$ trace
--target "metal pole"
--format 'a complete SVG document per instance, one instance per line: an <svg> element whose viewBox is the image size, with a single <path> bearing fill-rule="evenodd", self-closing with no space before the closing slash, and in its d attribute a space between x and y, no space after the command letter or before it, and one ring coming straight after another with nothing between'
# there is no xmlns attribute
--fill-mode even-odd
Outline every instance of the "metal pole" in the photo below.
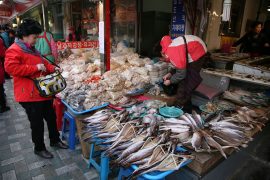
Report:
<svg viewBox="0 0 270 180"><path fill-rule="evenodd" d="M258 21L260 15L262 3L262 0L260 0L259 7L257 11L256 21Z"/></svg>
<svg viewBox="0 0 270 180"><path fill-rule="evenodd" d="M105 35L104 39L105 45L104 43L105 47L104 47L105 49L105 54L104 61L106 69L106 71L109 71L110 69L110 30L111 32L110 26L111 22L110 15L110 0L104 0L104 15L105 13L104 19L105 21L104 25Z"/></svg>
<svg viewBox="0 0 270 180"><path fill-rule="evenodd" d="M42 1L42 11L43 19L43 23L44 27L43 25L44 31L46 31L46 24L45 26L46 22L45 24L46 19L45 16L45 12L44 1Z"/></svg>

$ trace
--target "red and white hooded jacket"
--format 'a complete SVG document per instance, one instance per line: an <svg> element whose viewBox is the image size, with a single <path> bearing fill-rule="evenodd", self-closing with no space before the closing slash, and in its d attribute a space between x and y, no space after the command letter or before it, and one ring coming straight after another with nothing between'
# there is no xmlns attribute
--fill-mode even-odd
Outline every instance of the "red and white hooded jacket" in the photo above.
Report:
<svg viewBox="0 0 270 180"><path fill-rule="evenodd" d="M186 54L185 43L183 37L179 37L173 40L172 40L170 36L167 35L162 38L160 44L162 48L162 53L166 55L167 57L167 61L172 63L177 69L185 69L186 67ZM207 49L205 44L199 37L191 35L185 35L186 41L187 41L188 55L188 62L190 63L199 59L207 53Z"/></svg>

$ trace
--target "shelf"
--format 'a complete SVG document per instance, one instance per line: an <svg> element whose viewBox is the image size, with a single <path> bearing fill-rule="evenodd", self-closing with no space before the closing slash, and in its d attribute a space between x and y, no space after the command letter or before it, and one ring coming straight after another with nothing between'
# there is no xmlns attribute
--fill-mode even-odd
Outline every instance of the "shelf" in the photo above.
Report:
<svg viewBox="0 0 270 180"><path fill-rule="evenodd" d="M264 86L269 86L270 88L270 80L264 80L253 77L249 78L248 75L249 74L238 73L232 72L234 71L224 70L215 70L203 69L202 71L205 73L218 76L227 77L231 78L232 79L247 82L255 84L263 85Z"/></svg>

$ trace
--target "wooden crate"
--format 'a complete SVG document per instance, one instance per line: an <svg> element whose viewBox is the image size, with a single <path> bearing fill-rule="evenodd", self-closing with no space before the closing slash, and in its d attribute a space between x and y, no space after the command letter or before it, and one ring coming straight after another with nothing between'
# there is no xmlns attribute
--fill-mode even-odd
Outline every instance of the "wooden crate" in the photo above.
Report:
<svg viewBox="0 0 270 180"><path fill-rule="evenodd" d="M83 119L92 115L94 113L88 113L90 114L77 116L74 117L76 122L77 132L77 136L78 134L79 139L82 149L82 153L84 157L84 158L88 159L89 158L90 148L90 144L85 142L81 140L81 134L83 125L81 121Z"/></svg>

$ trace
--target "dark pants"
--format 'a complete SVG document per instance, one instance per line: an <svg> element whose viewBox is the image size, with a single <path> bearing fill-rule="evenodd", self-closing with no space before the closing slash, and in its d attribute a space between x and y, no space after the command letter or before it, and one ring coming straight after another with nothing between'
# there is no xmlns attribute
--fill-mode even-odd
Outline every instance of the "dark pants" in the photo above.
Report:
<svg viewBox="0 0 270 180"><path fill-rule="evenodd" d="M2 65L4 69L4 74L6 79L10 79L10 75L5 71L4 62L5 62L5 58L1 58Z"/></svg>
<svg viewBox="0 0 270 180"><path fill-rule="evenodd" d="M19 102L26 111L28 118L30 122L30 126L32 131L32 140L35 146L35 150L39 151L47 149L46 148L44 142L44 124L43 119L45 119L46 120L49 133L50 143L55 143L61 140L59 138L59 133L57 129L56 122L56 115L53 108L53 102L54 101L50 100L49 101L29 102Z"/></svg>
<svg viewBox="0 0 270 180"><path fill-rule="evenodd" d="M7 107L6 106L6 100L4 90L5 92L4 88L4 84L0 84L0 109Z"/></svg>
<svg viewBox="0 0 270 180"><path fill-rule="evenodd" d="M186 78L181 81L180 82L178 85L176 98L175 105L180 106L184 106L184 109L188 112L190 112L192 108L191 99L192 92L197 88L200 83L201 83L202 79L200 76L200 71L205 61L203 56L202 58L194 62L190 63L187 69L187 71Z"/></svg>

